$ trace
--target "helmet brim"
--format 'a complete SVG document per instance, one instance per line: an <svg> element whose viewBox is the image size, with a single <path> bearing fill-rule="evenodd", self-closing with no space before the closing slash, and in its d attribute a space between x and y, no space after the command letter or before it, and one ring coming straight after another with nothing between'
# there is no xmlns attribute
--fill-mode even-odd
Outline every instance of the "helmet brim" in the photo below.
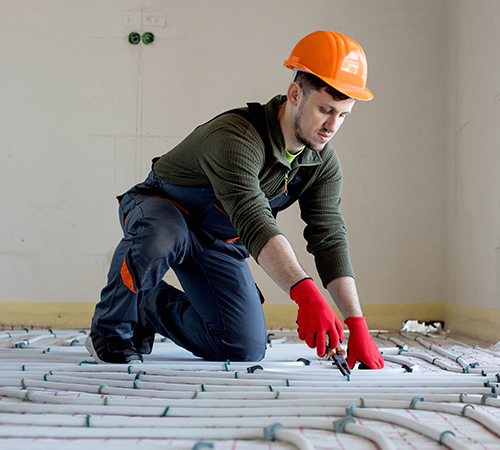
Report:
<svg viewBox="0 0 500 450"><path fill-rule="evenodd" d="M357 86L354 86L340 82L331 78L321 76L312 72L306 67L299 63L287 60L284 62L284 66L292 70L299 69L305 72L310 73L316 76L321 79L330 86L342 93L348 96L357 100L366 101L371 100L374 96L372 92L366 87L362 88Z"/></svg>

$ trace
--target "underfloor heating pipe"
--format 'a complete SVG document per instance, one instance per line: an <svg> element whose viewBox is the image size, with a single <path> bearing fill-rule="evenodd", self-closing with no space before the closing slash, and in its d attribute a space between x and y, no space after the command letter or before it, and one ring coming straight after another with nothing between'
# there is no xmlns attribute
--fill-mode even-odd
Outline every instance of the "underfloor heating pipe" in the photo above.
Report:
<svg viewBox="0 0 500 450"><path fill-rule="evenodd" d="M443 341L451 342L462 347L469 348L483 352L499 358L500 358L500 353L497 352L493 350L484 348L477 344L472 346L460 341L454 339L449 337L450 336L445 336L435 335L437 336L432 336L434 339L439 340L445 340Z"/></svg>
<svg viewBox="0 0 500 450"><path fill-rule="evenodd" d="M263 439L263 429L256 427L262 424L263 418L258 418L253 420L247 418L237 429L230 426L226 420L215 428L201 428L200 419L192 423L193 428L187 428L188 422L186 418L181 419L182 425L176 423L174 427L169 428L169 419L160 419L165 425L156 427L150 426L143 429L135 427L132 420L127 421L127 427L123 428L123 418L116 418L116 427L98 427L94 423L104 422L105 418L86 416L81 418L81 426L60 426L56 418L51 418L55 422L49 426L38 426L26 427L22 425L0 425L0 438L30 437L35 438L80 438L84 439L93 438L112 438L127 437L131 439L149 438L192 439ZM448 430L440 430L396 414L388 413L375 409L360 409L355 408L350 410L349 416L395 424L420 434L453 450L468 450L467 446L463 444ZM335 422L327 419L310 419L304 418L289 420L285 418L272 417L266 420L275 422L279 420L280 425L284 426L319 429L335 431ZM313 450L312 445L298 433L291 431L285 435L276 433L276 439L294 444L301 450ZM363 436L377 443L377 436L371 434L368 427L363 427L364 431ZM342 430L350 433L360 435L358 427ZM298 440L292 441L292 436Z"/></svg>
<svg viewBox="0 0 500 450"><path fill-rule="evenodd" d="M281 441L293 444L300 449L313 449L313 447L305 437L300 434L286 429L314 429L328 431L336 431L334 419L300 418L274 417L272 418L254 418L250 419L234 418L221 421L214 418L197 419L187 418L180 418L156 419L156 423L150 419L132 418L126 422L127 429L136 428L160 428L165 432L161 437L176 438L183 438L186 434L196 439L206 439L209 434L203 432L208 429L234 429L262 429L271 428L270 421L278 425L274 430L274 437ZM18 426L11 430L8 437L15 438L19 434L23 435L21 426L30 425L35 427L30 437L34 437L62 437L57 433L51 433L42 427L65 427L75 430L87 429L106 428L106 431L95 433L87 432L92 438L99 437L119 437L122 430L123 417L99 417L55 415L50 414L37 417L30 417L22 416L16 420L10 415L0 415L0 423ZM346 432L374 442L381 450L395 450L394 446L387 437L373 428L361 426L356 423L351 423L343 428L341 432ZM193 435L190 431L183 430L181 437L175 433L174 429L199 429L201 433ZM129 437L142 437L140 430L130 432ZM6 437L4 431L0 425L0 436ZM264 431L264 437L269 440L269 434ZM244 435L232 437L235 439L244 438ZM261 439L257 432L253 439ZM216 438L212 435L212 439Z"/></svg>
<svg viewBox="0 0 500 450"><path fill-rule="evenodd" d="M136 408L141 406L154 407L152 406L162 407L166 405L190 408L225 407L232 407L241 406L242 398L229 399L225 398L217 398L202 393L194 399L192 397L183 399L171 398L151 398L144 397L126 398L122 396L92 395L84 395L80 393L57 395L48 391L38 391L19 389L0 388L0 396L7 398L47 404L79 404L105 406L119 406ZM368 393L361 397L354 394L347 394L340 392L333 395L316 397L298 395L285 397L281 396L277 399L269 396L265 399L244 398L246 407L274 407L278 401L280 406L339 406L344 407L354 402L360 407L369 400L376 401L380 400L401 401L410 403L416 396L409 394L384 394L382 399L380 394ZM458 394L430 394L425 397L426 401L434 403L452 403L482 405L500 408L500 399L493 394L479 395L473 395L462 392Z"/></svg>
<svg viewBox="0 0 500 450"><path fill-rule="evenodd" d="M192 377L167 377L144 374L133 375L123 374L110 374L106 377L88 375L84 378L75 374L60 375L56 372L39 373L28 373L24 377L11 373L2 375L2 383L19 385L20 378L66 384L84 384L101 386L104 382L109 387L158 389L163 391L172 390L185 390L192 391L198 388L203 384L206 390L216 390L220 388L231 391L262 389L268 390L270 385L276 388L287 388L291 391L295 390L317 388L323 389L364 388L372 389L373 388L402 387L406 388L417 387L435 388L439 387L448 388L482 388L498 384L488 378L479 377L464 379L440 378L434 379L429 377L393 378L388 380L374 379L365 381L352 378L350 382L331 380L310 381L291 379L242 378L238 376L232 378L218 377L214 374L206 374L206 378Z"/></svg>
<svg viewBox="0 0 500 450"><path fill-rule="evenodd" d="M215 386L208 386L203 383L198 387L181 385L174 386L170 385L163 390L159 384L140 382L125 388L121 387L112 387L113 382L109 382L110 386L106 384L94 384L62 383L24 378L20 380L15 380L10 384L18 387L21 383L23 388L30 389L36 388L74 391L108 395L120 395L162 397L167 398L171 396L178 398L183 391L196 398L202 392L212 392L226 398L231 398L233 393L236 397L241 397L244 391L246 397L252 398L252 393L266 393L270 390L276 397L293 395L295 393L301 393L305 396L310 396L314 394L320 395L324 392L323 388L305 388L284 387L280 390L270 386L258 386L251 389L247 386L235 387L229 385L220 390ZM352 387L347 383L339 388L344 392L362 396L366 393L376 392L389 394L394 392L418 395L437 393L459 394L463 391L460 386L452 387L392 387L388 386L379 388L375 386L360 388ZM490 387L467 387L467 393L484 395L492 392Z"/></svg>
<svg viewBox="0 0 500 450"><path fill-rule="evenodd" d="M461 447L456 447L457 441L460 446L460 442L455 439L452 435L450 431L445 430L445 431L440 433L439 436L439 440L436 441L447 445L450 448L463 448ZM472 395L468 396L467 400L477 399L476 398L481 400L481 404L489 405L488 401L489 402L492 402L498 399L490 398L486 398L485 400L485 393L483 396L479 395ZM462 408L461 412L464 417L468 417L471 418L473 417L469 416L469 412L473 414L474 411L471 406L472 405L466 405ZM297 393L296 391L295 393L293 389L287 389L288 387L285 389L289 391L285 394L285 390L282 392L284 393L281 397L282 400L285 396L285 395L289 396L291 393L292 397L294 395L301 395L301 389L299 389ZM219 393L219 392L215 391L210 393L204 392L199 392L201 401L201 397L206 396L208 397L210 395L215 394L214 397L216 400ZM414 409L426 409L420 407L421 403L423 406L424 402L417 402L413 405ZM359 425L357 425L350 423L349 423L345 425L346 431L347 431L349 427L355 427ZM434 436L432 437L435 441L436 437L435 433L439 433L439 430L435 430L433 428L429 427L431 431L434 430ZM464 397L466 395L463 391L460 395L460 401L464 402L463 401ZM143 391L138 395L144 395L149 393L149 392L145 390L141 390ZM50 386L46 383L41 383L45 385L40 389L44 389ZM368 405L366 400L363 400L365 408ZM226 397L228 393L221 392L222 395ZM369 412L369 410L365 409L361 410L365 413ZM59 384L58 390L59 388L60 390L61 383L55 383L56 385ZM358 413L359 412L355 410L352 415L354 415ZM252 395L255 389L249 389L249 391L252 391ZM262 398L260 391L258 394L260 396L257 398ZM365 393L366 397L367 397L372 394ZM342 388L344 388L347 386L343 383ZM460 359L459 359L455 361L455 362L459 363ZM376 411L378 415L380 415L380 411ZM452 405L441 405L444 406L454 406ZM453 413L451 410L450 411L446 411L446 412ZM468 389L466 389L470 392L474 392ZM111 397L103 397L106 398L111 399ZM395 373L391 372L391 376ZM462 356L457 356L458 359ZM220 368L216 369L213 370L220 370ZM69 353L64 354L68 356ZM50 355L54 357L54 354ZM66 357L64 361L67 361ZM218 387L214 387L215 390ZM101 395L104 392L100 392ZM170 419L174 419L171 416ZM413 424L409 424L413 426L415 425ZM28 390L25 395L29 392ZM437 395L435 394L429 394L432 395ZM371 374L372 376L375 372ZM269 397L267 398L271 398L273 397ZM109 410L108 408L108 412L110 412ZM454 411L455 413L458 411ZM481 419L480 415L479 419ZM477 419L478 417L476 417L476 421ZM137 389L136 385L135 388ZM171 364L168 365L171 366ZM130 391L130 389L127 390ZM277 399L277 397L274 398ZM431 406L428 407L431 408ZM388 419L390 419L389 416ZM30 353L33 354L35 353ZM78 383L73 383L76 384ZM33 395L35 394L30 394ZM29 399L29 394L28 397ZM393 423L395 422L390 422Z"/></svg>
<svg viewBox="0 0 500 450"><path fill-rule="evenodd" d="M460 367L455 366L438 357L434 357L428 354L414 350L410 351L397 347L383 348L380 350L388 355L394 354L396 351L408 357L421 359L445 370L455 372L463 372L466 370L470 372L480 373L487 369L483 367L477 368L471 366L461 355L457 355L451 352L440 350L438 346L426 343L427 347L448 359L455 361ZM47 353L51 353L51 360L59 360L67 362L86 362L81 360L82 354L73 352L72 354L63 350L71 350L71 347L54 347L51 352L49 348L42 349L28 348L16 349L23 353L4 352L11 349L0 349L0 353L4 359L18 359L17 354L23 354L26 360L35 361L39 359L43 359ZM189 365L181 362L169 361L170 368L173 366L180 370L189 370ZM207 370L216 370L222 366L218 363L201 364ZM227 366L231 364L234 369L243 369L249 364L241 363L222 363ZM285 364L289 368L296 366L299 371L302 362L290 362ZM284 363L267 363L266 370L272 370L273 365L281 366L281 370ZM321 361L320 364L324 365L328 364L328 361ZM425 343L419 336L413 340L417 339ZM495 368L489 368L490 371ZM389 357L385 358L390 361Z"/></svg>
<svg viewBox="0 0 500 450"><path fill-rule="evenodd" d="M300 450L314 450L314 447L306 437L296 431L285 429L283 424L279 422L269 425L270 419L258 419L250 423L246 421L241 423L238 428L228 427L221 428L219 423L213 428L202 428L199 419L191 427L187 428L178 425L172 429L165 426L157 428L147 427L146 436L141 429L128 427L104 428L97 428L90 424L91 419L86 417L84 427L67 426L63 427L53 424L49 427L41 426L35 426L27 428L23 426L8 426L0 425L0 438L16 438L20 437L41 439L76 438L86 439L99 438L105 439L116 438L143 439L141 438L223 440L233 439L250 440L276 440L292 444ZM387 438L377 431L357 425L348 427L345 431L349 433L372 441L382 450L394 450L394 447ZM311 421L303 420L296 420L288 426L295 428L311 428L306 426L310 424L319 429L334 431L334 427L331 421L323 419L320 424L317 418ZM103 418L95 418L96 423ZM121 417L119 422L124 423ZM162 422L168 422L165 418ZM186 425L186 419L182 420ZM271 429L272 435L268 434ZM254 428L258 426L263 428Z"/></svg>
<svg viewBox="0 0 500 450"><path fill-rule="evenodd" d="M471 375L461 378L449 376L436 376L422 375L405 376L369 377L354 375L347 384L345 380L315 377L320 380L307 383L306 377L296 377L284 378L270 377L262 372L259 376L248 377L243 374L234 373L231 377L220 376L215 373L196 374L192 373L181 376L164 376L151 374L145 371L135 373L115 372L62 372L51 370L49 372L41 371L0 371L2 382L13 383L23 378L57 382L80 383L83 378L86 384L102 384L102 382L116 383L115 387L133 386L138 380L148 387L146 383L167 384L184 384L192 386L200 386L203 382L205 386L249 387L247 388L267 386L271 385L275 387L322 387L326 388L363 387L379 387L395 386L406 387L423 385L427 387L485 387L498 384L500 380L495 376L490 377L483 375Z"/></svg>
<svg viewBox="0 0 500 450"><path fill-rule="evenodd" d="M238 408L238 417L233 414L224 415L224 425L220 424L219 414L212 414L215 409L225 409L216 403L209 407L197 409L198 414L193 413L194 408L170 407L167 412L165 407L140 407L131 405L127 408L110 406L86 409L81 407L63 408L48 407L44 405L39 408L30 407L24 403L5 408L6 412L0 412L0 423L25 424L63 426L78 426L77 415L87 414L100 415L100 419L95 426L106 427L118 427L123 421L123 415L129 416L133 415L142 416L141 412L148 416L138 417L130 417L127 421L127 426L134 427L164 427L187 426L185 422L186 418L196 418L190 426L232 426L236 427L242 426L250 420L271 415L274 417L281 416L281 420L287 416L289 423L294 423L296 427L307 427L300 419L292 419L296 416L341 416L348 405L361 406L364 410L387 409L412 409L446 413L469 418L480 424L500 438L500 423L478 410L470 403L463 406L428 402L423 399L411 402L379 399L375 400L365 400L361 402L338 402L338 407L329 406L325 408L297 406L292 407L288 406L285 410L291 409L291 414L284 414L283 409L275 408L254 408L250 407ZM25 416L26 411L38 416ZM312 423L308 423L307 428L316 428ZM317 421L322 419L315 418L310 421ZM163 415L169 418L166 423ZM60 413L72 414L72 416L65 415ZM22 414L20 416L12 413Z"/></svg>
<svg viewBox="0 0 500 450"><path fill-rule="evenodd" d="M36 414L70 414L138 416L145 415L149 418L166 416L170 417L223 417L227 420L238 416L248 418L272 416L280 416L284 417L295 416L341 416L348 401L338 400L327 406L281 405L279 401L274 406L244 407L225 407L215 402L206 407L180 406L152 406L150 401L149 406L127 405L129 407L105 405L88 405L77 401L73 404L67 405L15 403L0 403L0 409L1 417L5 418L5 414L22 414L30 412ZM384 395L384 399L360 399L352 403L355 407L359 406L363 409L369 408L394 409L414 409L438 412L443 412L459 416L467 417L479 423L493 433L500 437L500 424L474 408L472 404L460 406L425 401L425 398L415 397L411 401L389 400ZM31 395L24 395L27 400L31 400Z"/></svg>
<svg viewBox="0 0 500 450"><path fill-rule="evenodd" d="M403 417L399 415L376 410L368 410L355 408L352 412L352 416L365 419L372 419L398 425L416 432L427 437L432 440L453 450L470 450L469 446L459 441L451 431L447 430L442 431L408 418Z"/></svg>

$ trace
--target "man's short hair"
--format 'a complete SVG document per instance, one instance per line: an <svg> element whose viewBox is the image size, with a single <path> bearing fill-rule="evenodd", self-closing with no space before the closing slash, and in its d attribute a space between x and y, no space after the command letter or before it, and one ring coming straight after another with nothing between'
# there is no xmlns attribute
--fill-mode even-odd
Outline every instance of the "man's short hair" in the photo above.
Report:
<svg viewBox="0 0 500 450"><path fill-rule="evenodd" d="M296 82L302 87L306 99L312 90L316 90L318 91L326 87L325 91L336 101L342 101L351 98L347 95L337 90L331 86L315 75L300 70L296 72L294 80Z"/></svg>

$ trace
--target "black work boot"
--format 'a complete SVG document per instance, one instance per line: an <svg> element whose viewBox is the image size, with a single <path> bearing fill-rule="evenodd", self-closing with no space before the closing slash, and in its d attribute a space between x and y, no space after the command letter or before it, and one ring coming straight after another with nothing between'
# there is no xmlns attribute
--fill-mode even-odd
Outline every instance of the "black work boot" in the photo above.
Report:
<svg viewBox="0 0 500 450"><path fill-rule="evenodd" d="M140 354L150 354L152 351L155 337L155 333L145 328L139 323L138 323L134 329L134 333L132 339L133 344Z"/></svg>
<svg viewBox="0 0 500 450"><path fill-rule="evenodd" d="M87 349L97 362L102 363L127 364L140 363L144 362L142 356L135 346L131 339L105 338L100 336L93 332L87 337L85 345Z"/></svg>

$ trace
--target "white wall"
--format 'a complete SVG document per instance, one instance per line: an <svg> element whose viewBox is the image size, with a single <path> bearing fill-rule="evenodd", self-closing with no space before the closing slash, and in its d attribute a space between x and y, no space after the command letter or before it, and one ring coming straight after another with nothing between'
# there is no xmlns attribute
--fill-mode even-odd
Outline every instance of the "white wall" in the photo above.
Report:
<svg viewBox="0 0 500 450"><path fill-rule="evenodd" d="M477 9L462 2L439 0L252 0L119 0L0 0L0 38L3 46L0 58L0 135L1 169L0 300L97 302L112 253L120 237L115 196L146 177L151 158L167 151L195 126L223 110L252 101L265 102L275 94L285 92L292 73L281 65L296 41L315 29L338 30L358 40L366 51L369 64L368 86L376 94L372 102L359 102L333 142L342 160L345 176L343 203L359 290L364 303L440 302L458 293L446 288L446 275L454 283L468 268L466 246L454 247L467 230L447 222L447 199L454 195L447 160L447 127L453 114L445 99L450 90L448 51L460 54L462 47L448 42L447 19L457 16L460 28ZM308 270L315 276L311 259L305 254L300 217L292 210L279 219ZM488 161L477 161L469 180L477 193L491 188L480 168L493 172L494 153L491 148ZM288 302L287 297L255 267L257 280L269 303ZM132 46L126 41L130 31L151 31L157 36L153 45ZM486 257L480 267L498 284L498 249L493 270ZM492 231L499 197L492 192L484 207L489 210ZM484 114L474 102L484 97L471 93L463 101L477 106L477 120ZM491 115L477 132L493 136ZM472 71L458 81L457 91L467 88ZM489 96L498 125L498 97ZM468 120L464 111L453 122L459 127ZM468 60L453 62L465 70ZM461 31L455 38L465 40L470 36ZM482 210L473 210L472 217L483 217ZM493 18L485 30L496 30ZM481 294L492 297L492 286ZM455 3L460 5L460 13L453 12ZM481 28L480 16L476 17L478 32ZM481 51L480 61L490 59ZM461 301L471 301L466 294Z"/></svg>
<svg viewBox="0 0 500 450"><path fill-rule="evenodd" d="M500 32L498 21L500 17L500 2L495 0L448 2L449 23L448 46L449 50L448 71L448 161L448 269L447 296L454 304L500 308L500 59L499 52Z"/></svg>

